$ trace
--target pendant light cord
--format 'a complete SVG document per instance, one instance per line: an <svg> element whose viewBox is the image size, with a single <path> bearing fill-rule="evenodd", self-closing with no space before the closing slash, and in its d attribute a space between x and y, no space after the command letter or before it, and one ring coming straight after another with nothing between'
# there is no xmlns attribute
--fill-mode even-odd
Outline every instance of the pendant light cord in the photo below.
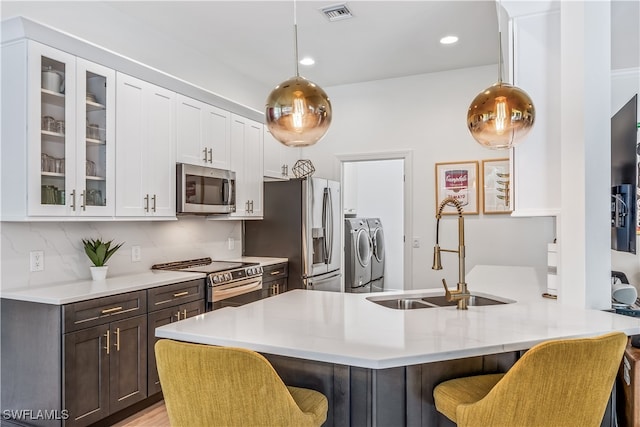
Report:
<svg viewBox="0 0 640 427"><path fill-rule="evenodd" d="M502 53L501 21L501 17L502 13L501 0L498 0L498 9L497 14L498 20L499 42L499 46L498 79L498 84L501 85L503 81L502 62Z"/></svg>
<svg viewBox="0 0 640 427"><path fill-rule="evenodd" d="M293 1L294 7L293 9L294 13L294 46L295 68L295 73L296 77L299 77L299 68L298 63L299 65L298 54L298 46L297 23L297 9L296 0Z"/></svg>

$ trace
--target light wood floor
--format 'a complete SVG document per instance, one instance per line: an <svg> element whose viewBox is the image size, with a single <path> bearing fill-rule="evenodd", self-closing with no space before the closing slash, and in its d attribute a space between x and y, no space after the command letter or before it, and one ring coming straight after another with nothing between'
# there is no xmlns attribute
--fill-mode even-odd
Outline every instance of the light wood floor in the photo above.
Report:
<svg viewBox="0 0 640 427"><path fill-rule="evenodd" d="M163 399L153 405L114 425L114 427L170 427L169 421L164 402Z"/></svg>

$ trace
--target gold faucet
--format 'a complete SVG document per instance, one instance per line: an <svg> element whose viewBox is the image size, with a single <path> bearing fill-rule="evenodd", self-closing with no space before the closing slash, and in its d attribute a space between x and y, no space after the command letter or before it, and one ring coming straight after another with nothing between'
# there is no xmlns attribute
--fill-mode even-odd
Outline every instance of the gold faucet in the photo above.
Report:
<svg viewBox="0 0 640 427"><path fill-rule="evenodd" d="M459 277L457 285L457 290L450 291L443 277L442 281L445 291L445 296L448 301L457 301L457 309L462 310L468 309L468 301L470 297L465 280L465 256L464 233L464 220L462 207L458 201L451 197L447 197L440 203L436 217L437 221L436 232L436 243L434 249L434 257L432 270L442 270L441 259L441 251L456 253L458 254L459 273ZM458 215L458 233L459 241L458 250L442 249L439 246L439 225L443 209L447 204L451 204L457 209Z"/></svg>

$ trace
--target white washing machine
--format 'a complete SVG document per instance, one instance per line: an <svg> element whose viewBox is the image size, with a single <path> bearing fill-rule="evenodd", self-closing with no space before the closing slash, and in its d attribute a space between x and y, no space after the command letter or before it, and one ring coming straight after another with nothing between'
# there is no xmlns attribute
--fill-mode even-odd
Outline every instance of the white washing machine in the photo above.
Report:
<svg viewBox="0 0 640 427"><path fill-rule="evenodd" d="M384 291L384 273L385 255L384 234L382 224L380 218L368 218L367 221L369 228L370 236L372 244L371 271L371 291L374 292Z"/></svg>
<svg viewBox="0 0 640 427"><path fill-rule="evenodd" d="M345 292L371 292L371 270L372 246L367 219L363 218L349 218L345 220Z"/></svg>

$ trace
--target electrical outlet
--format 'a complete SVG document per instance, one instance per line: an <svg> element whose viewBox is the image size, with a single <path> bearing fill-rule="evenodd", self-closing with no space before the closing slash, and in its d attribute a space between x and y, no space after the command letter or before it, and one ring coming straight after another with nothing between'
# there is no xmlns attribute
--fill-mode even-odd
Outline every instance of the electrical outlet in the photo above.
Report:
<svg viewBox="0 0 640 427"><path fill-rule="evenodd" d="M420 248L420 238L418 237L414 237L413 240L413 248Z"/></svg>
<svg viewBox="0 0 640 427"><path fill-rule="evenodd" d="M44 269L44 252L42 251L31 251L30 254L30 272L34 272L43 271Z"/></svg>
<svg viewBox="0 0 640 427"><path fill-rule="evenodd" d="M140 262L141 260L141 250L140 246L132 246L131 251L131 261L134 262Z"/></svg>
<svg viewBox="0 0 640 427"><path fill-rule="evenodd" d="M235 244L234 239L230 237L229 239L228 237L228 250L233 250L235 246Z"/></svg>

